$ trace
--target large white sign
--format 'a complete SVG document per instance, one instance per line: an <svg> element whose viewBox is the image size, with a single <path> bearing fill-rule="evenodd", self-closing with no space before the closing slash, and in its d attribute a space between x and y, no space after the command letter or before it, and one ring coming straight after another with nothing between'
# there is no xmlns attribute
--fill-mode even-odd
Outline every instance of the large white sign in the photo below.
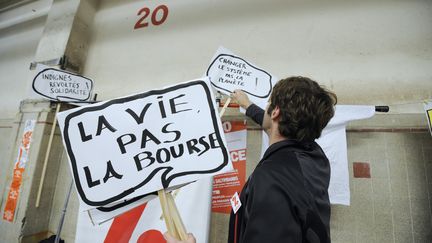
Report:
<svg viewBox="0 0 432 243"><path fill-rule="evenodd" d="M111 204L122 199L129 199L174 186L197 180L198 179L232 170L221 123L216 110L214 99L209 87L208 79L196 80L159 90L154 90L147 92L66 111L58 114L58 118L69 159L77 190L82 201L87 205L87 209Z"/></svg>
<svg viewBox="0 0 432 243"><path fill-rule="evenodd" d="M33 80L32 87L34 92L42 96L51 100L62 101L86 101L90 100L92 92L93 86L93 81L85 77L62 70L58 70L53 68L45 68L37 74Z"/></svg>
<svg viewBox="0 0 432 243"><path fill-rule="evenodd" d="M262 103L258 102L263 100L266 102L270 96L274 82L272 75L262 69L259 68L240 57L234 54L230 51L222 47L220 47L214 56L206 72L206 76L208 76L212 84L215 88L223 93L228 94L237 89L240 89L249 94L250 99L255 103Z"/></svg>

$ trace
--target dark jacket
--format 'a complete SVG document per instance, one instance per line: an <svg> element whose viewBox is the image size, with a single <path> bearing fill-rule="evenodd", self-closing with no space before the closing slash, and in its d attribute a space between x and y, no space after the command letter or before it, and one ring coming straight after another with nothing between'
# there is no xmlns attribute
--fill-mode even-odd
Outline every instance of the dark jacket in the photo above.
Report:
<svg viewBox="0 0 432 243"><path fill-rule="evenodd" d="M330 231L329 227L330 217L330 206L328 194L328 188L330 177L330 168L328 159L318 144L314 142L308 143L288 139L273 144L268 148L263 157L246 183L240 195L241 207L236 214L231 213L228 243L255 243L302 242L330 242ZM255 120L251 112L248 107L247 114ZM262 119L257 122L262 124ZM255 107L259 112L263 111Z"/></svg>

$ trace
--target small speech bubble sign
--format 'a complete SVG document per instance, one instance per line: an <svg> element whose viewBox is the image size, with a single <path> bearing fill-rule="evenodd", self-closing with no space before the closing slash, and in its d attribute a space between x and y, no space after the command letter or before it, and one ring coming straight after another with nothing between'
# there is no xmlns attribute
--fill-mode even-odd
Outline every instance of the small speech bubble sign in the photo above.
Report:
<svg viewBox="0 0 432 243"><path fill-rule="evenodd" d="M237 89L240 89L254 97L262 99L267 99L272 91L272 76L267 72L251 64L242 58L235 55L223 48L219 48L216 54L207 70L206 75L209 77L212 84L216 89L226 94L230 93Z"/></svg>
<svg viewBox="0 0 432 243"><path fill-rule="evenodd" d="M122 200L144 195L161 189L183 184L216 174L232 170L221 123L216 111L215 104L208 79L203 79L180 84L160 90L154 90L139 94L111 100L101 103L73 109L58 114L59 123L63 137L64 144L69 157L72 171L78 193L83 202L90 208L98 207Z"/></svg>
<svg viewBox="0 0 432 243"><path fill-rule="evenodd" d="M40 95L51 100L60 101L88 101L91 97L92 90L93 86L93 82L92 80L82 76L65 71L52 68L45 68L37 74L33 80L32 86L34 91L35 92Z"/></svg>

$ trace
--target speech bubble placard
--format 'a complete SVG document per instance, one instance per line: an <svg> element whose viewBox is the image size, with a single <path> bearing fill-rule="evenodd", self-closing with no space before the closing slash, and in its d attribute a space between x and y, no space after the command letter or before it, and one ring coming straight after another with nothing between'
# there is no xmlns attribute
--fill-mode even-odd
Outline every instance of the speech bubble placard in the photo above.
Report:
<svg viewBox="0 0 432 243"><path fill-rule="evenodd" d="M60 101L86 101L90 100L92 92L93 86L93 82L91 79L72 73L62 70L51 68L45 68L37 74L33 80L32 85L33 91L38 94L42 96L51 100Z"/></svg>
<svg viewBox="0 0 432 243"><path fill-rule="evenodd" d="M211 84L218 90L226 94L228 94L237 89L240 89L257 99L262 99L267 100L271 93L273 85L273 77L267 72L257 67L240 57L235 55L225 48L219 48L212 60L206 72L206 76L210 77Z"/></svg>
<svg viewBox="0 0 432 243"><path fill-rule="evenodd" d="M154 90L147 92L74 109L59 113L58 118L76 187L81 200L86 204L88 209L101 206L147 194L161 189L183 184L216 174L232 170L232 165L229 158L223 131L215 106L214 99L209 87L208 79L196 80L159 90Z"/></svg>

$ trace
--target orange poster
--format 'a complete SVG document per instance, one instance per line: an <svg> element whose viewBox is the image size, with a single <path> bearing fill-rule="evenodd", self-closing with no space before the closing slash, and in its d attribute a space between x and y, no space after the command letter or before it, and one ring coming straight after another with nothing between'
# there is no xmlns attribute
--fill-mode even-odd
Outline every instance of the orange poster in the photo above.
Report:
<svg viewBox="0 0 432 243"><path fill-rule="evenodd" d="M28 155L29 151L34 128L35 124L35 120L27 120L24 127L24 131L18 151L17 158L15 162L13 171L12 180L8 194L6 199L6 203L3 214L3 219L10 222L13 222L15 215L22 182L22 176L24 172L26 164L28 160Z"/></svg>
<svg viewBox="0 0 432 243"><path fill-rule="evenodd" d="M234 171L215 176L214 175L213 182L212 205L212 212L215 212L229 214L231 210L230 198L237 192L239 195L245 182L246 172L246 137L247 139L246 121L226 121L222 124L223 126L228 148L233 163Z"/></svg>

